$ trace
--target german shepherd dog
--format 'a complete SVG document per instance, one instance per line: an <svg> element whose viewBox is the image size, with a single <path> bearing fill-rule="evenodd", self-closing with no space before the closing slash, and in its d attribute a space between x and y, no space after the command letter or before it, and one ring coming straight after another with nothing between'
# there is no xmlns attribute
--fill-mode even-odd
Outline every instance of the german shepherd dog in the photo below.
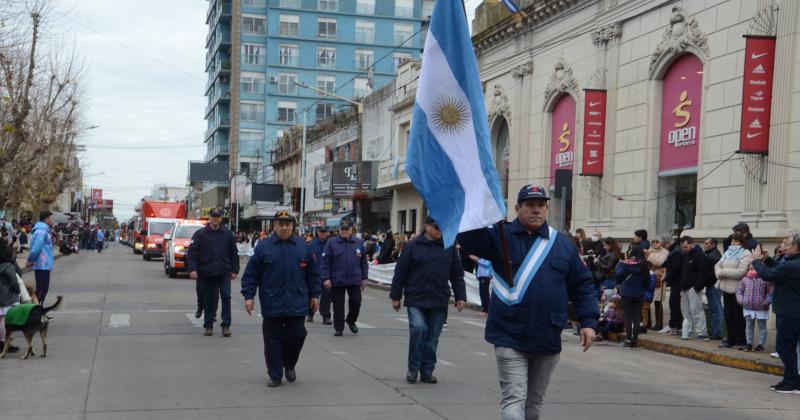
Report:
<svg viewBox="0 0 800 420"><path fill-rule="evenodd" d="M35 356L33 345L33 337L39 332L42 342L42 352L41 357L46 357L47 351L47 344L46 339L49 320L46 316L48 312L58 309L62 302L62 296L58 296L56 303L48 307L37 305L32 308L27 322L21 326L13 326L6 323L5 327L6 331L4 339L5 343L1 354L0 359L5 358L10 344L11 335L15 331L22 331L28 344L27 352L20 358L24 360L31 356Z"/></svg>

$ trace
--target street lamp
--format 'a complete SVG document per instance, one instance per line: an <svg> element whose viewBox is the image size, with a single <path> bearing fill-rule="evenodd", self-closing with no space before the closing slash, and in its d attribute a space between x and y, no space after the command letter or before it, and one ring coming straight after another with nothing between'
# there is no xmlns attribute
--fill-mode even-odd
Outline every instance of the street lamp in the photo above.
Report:
<svg viewBox="0 0 800 420"><path fill-rule="evenodd" d="M305 230L304 220L305 212L305 199L307 155L307 120L308 106L302 110L303 114L303 134L301 154L302 154L301 175L301 200L300 223L301 231ZM352 100L318 88L302 83L296 82L293 83L297 86L310 89L327 97L331 97L342 100L355 106L357 111L358 120L359 140L361 137L361 118L363 114L363 103ZM359 146L357 157L357 190L361 190L362 168L362 152ZM360 200L357 204L356 215L356 230L360 230L361 208Z"/></svg>

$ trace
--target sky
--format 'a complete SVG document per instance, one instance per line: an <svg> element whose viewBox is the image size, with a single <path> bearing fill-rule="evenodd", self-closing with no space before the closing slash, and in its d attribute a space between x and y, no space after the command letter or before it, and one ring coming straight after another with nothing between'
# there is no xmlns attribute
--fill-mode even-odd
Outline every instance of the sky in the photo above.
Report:
<svg viewBox="0 0 800 420"><path fill-rule="evenodd" d="M84 82L86 92L85 125L100 127L81 132L78 141L87 147L81 156L85 188L103 188L104 199L113 199L116 217L125 220L134 214L133 208L143 196L149 195L154 183L185 187L189 160L203 160L205 155L203 136L206 126L203 115L207 100L203 95L207 77L204 71L207 28L204 21L209 2L200 0L60 0L46 30L49 41L75 47L86 63ZM466 0L467 13L470 21L475 9L482 0Z"/></svg>

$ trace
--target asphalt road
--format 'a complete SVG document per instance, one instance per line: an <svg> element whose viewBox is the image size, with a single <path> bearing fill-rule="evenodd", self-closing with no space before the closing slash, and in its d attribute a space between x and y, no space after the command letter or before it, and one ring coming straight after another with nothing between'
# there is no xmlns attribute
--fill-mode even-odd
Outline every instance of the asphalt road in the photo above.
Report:
<svg viewBox="0 0 800 420"><path fill-rule="evenodd" d="M164 276L161 261L145 262L126 247L114 244L101 255L87 252L57 260L48 302L58 294L65 296L65 305L50 327L48 357L23 361L14 356L0 361L0 419L315 419L498 419L499 393L492 347L482 339L483 321L475 312L452 313L439 345L438 385L409 385L404 382L408 334L405 314L391 311L386 291L368 290L365 296L360 334L334 338L332 329L319 323L307 324L309 333L297 370L298 382L273 389L267 389L259 317L245 314L237 280L234 285L232 338L222 338L218 327L213 337L203 337L200 325L194 318L194 281L187 278L171 279ZM544 419L627 419L642 418L693 419L800 419L800 397L779 395L766 388L779 378L684 359L643 350L628 350L612 345L599 344L586 353L580 353L575 336L563 334L564 350L547 396Z"/></svg>

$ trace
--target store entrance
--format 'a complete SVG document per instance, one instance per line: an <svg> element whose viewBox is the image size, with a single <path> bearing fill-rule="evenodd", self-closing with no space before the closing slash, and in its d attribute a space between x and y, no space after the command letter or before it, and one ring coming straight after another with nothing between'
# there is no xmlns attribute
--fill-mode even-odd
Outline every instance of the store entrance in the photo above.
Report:
<svg viewBox="0 0 800 420"><path fill-rule="evenodd" d="M694 227L697 199L697 175L693 173L682 175L663 177L659 178L658 201L657 231L659 235L679 236L682 231Z"/></svg>

